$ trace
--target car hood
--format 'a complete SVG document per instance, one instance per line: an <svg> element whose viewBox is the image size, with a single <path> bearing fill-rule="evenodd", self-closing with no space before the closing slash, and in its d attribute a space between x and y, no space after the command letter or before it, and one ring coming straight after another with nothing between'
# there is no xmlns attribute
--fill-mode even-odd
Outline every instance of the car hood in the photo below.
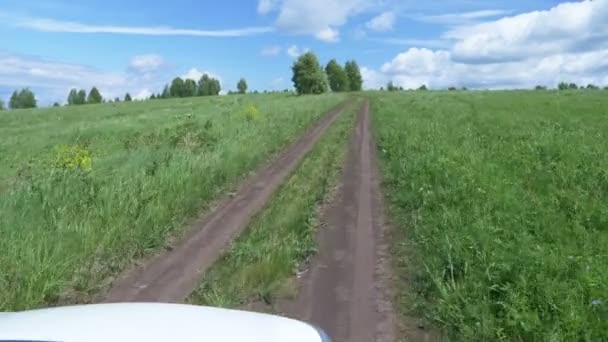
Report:
<svg viewBox="0 0 608 342"><path fill-rule="evenodd" d="M214 342L323 342L327 341L317 329L305 323L291 319L263 314L239 311L179 304L131 303L127 304L105 304L74 306L36 310L5 314L0 314L0 340L84 342L156 341L197 342L209 341Z"/></svg>

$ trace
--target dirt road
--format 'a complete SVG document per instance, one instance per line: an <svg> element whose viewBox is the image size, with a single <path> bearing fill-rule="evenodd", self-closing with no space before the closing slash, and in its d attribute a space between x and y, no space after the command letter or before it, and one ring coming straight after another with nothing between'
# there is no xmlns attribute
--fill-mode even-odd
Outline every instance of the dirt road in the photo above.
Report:
<svg viewBox="0 0 608 342"><path fill-rule="evenodd" d="M335 199L326 209L322 217L322 227L318 234L319 252L311 261L310 269L303 278L299 298L293 303L287 303L280 309L290 316L308 321L325 329L336 342L347 342L394 341L394 330L393 313L385 280L387 263L384 239L383 205L379 187L375 150L372 144L369 126L369 104L366 100L359 114L356 130L351 140L344 170Z"/></svg>
<svg viewBox="0 0 608 342"><path fill-rule="evenodd" d="M171 250L156 256L118 278L113 284L106 299L107 302L149 301L154 302L181 302L196 288L204 273L218 258L231 241L243 231L254 214L263 208L274 192L293 171L344 109L351 103L349 101L340 105L323 118L317 125L298 140L268 166L256 173L240 187L235 196L226 199L214 210L198 221L187 236Z"/></svg>

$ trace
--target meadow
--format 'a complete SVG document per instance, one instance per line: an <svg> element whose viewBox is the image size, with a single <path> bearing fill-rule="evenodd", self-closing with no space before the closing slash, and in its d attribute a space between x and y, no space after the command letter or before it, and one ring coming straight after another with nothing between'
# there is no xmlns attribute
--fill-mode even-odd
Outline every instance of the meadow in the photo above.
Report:
<svg viewBox="0 0 608 342"><path fill-rule="evenodd" d="M92 301L107 288L112 277L146 255L166 246L171 239L179 236L188 221L210 205L214 199L229 192L243 177L270 158L307 129L325 113L347 97L343 94L318 95L313 102L307 98L280 94L191 98L0 112L0 259L0 311L24 309L59 304Z"/></svg>
<svg viewBox="0 0 608 342"><path fill-rule="evenodd" d="M608 91L577 91L425 92L375 93L371 95L374 125L394 233L392 247L395 259L399 308L402 315L422 314L444 333L447 340L478 341L597 341L608 339L608 172Z"/></svg>

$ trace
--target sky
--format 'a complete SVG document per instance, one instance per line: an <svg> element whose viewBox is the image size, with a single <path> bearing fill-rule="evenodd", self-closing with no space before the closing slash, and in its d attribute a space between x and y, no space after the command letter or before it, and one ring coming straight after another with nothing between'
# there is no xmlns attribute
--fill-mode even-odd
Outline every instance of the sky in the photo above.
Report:
<svg viewBox="0 0 608 342"><path fill-rule="evenodd" d="M122 97L127 92L139 99L162 90L163 86L177 76L197 79L205 72L221 80L223 91L234 90L241 76L248 81L250 90L279 90L291 88L291 65L299 55L309 50L315 52L323 65L334 57L341 63L353 59L360 65L366 90L378 88L390 81L405 88L415 88L424 84L436 90L453 86L485 89L528 88L537 85L555 86L560 81L608 85L608 0L563 2L555 0L431 0L424 1L402 0L180 0L163 1L85 0L0 0L0 98L6 102L13 90L27 86L35 92L40 105L65 102L70 89L97 86L105 98Z"/></svg>

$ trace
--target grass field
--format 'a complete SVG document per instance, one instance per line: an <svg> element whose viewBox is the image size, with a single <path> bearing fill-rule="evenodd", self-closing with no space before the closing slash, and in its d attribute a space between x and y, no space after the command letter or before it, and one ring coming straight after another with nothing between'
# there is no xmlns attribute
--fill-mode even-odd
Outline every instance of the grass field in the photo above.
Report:
<svg viewBox="0 0 608 342"><path fill-rule="evenodd" d="M608 339L608 102L607 91L512 91L508 92L432 92L378 93L372 94L372 110L384 177L384 188L388 195L395 228L394 248L398 275L410 284L397 283L401 313L405 315L412 304L444 331L448 340L477 341L599 341ZM417 295L413 298L407 294L412 290Z"/></svg>
<svg viewBox="0 0 608 342"><path fill-rule="evenodd" d="M355 112L359 110L359 105L355 102L329 130L305 159L297 170L280 189L263 212L256 216L245 233L233 243L229 251L212 268L205 277L199 288L190 298L191 303L225 307L237 307L252 303L273 304L277 297L289 297L295 294L293 286L289 281L301 265L316 249L315 232L317 228L317 211L322 201L331 191L341 168L347 141L351 134L354 123Z"/></svg>
<svg viewBox="0 0 608 342"><path fill-rule="evenodd" d="M282 95L258 95L166 100L4 112L0 113L0 259L0 310L15 310L68 302L86 302L106 286L108 279L148 252L165 245L168 237L178 234L186 222L214 199L300 134L329 109L345 99L345 95L334 94L315 97L315 102L308 98Z"/></svg>

